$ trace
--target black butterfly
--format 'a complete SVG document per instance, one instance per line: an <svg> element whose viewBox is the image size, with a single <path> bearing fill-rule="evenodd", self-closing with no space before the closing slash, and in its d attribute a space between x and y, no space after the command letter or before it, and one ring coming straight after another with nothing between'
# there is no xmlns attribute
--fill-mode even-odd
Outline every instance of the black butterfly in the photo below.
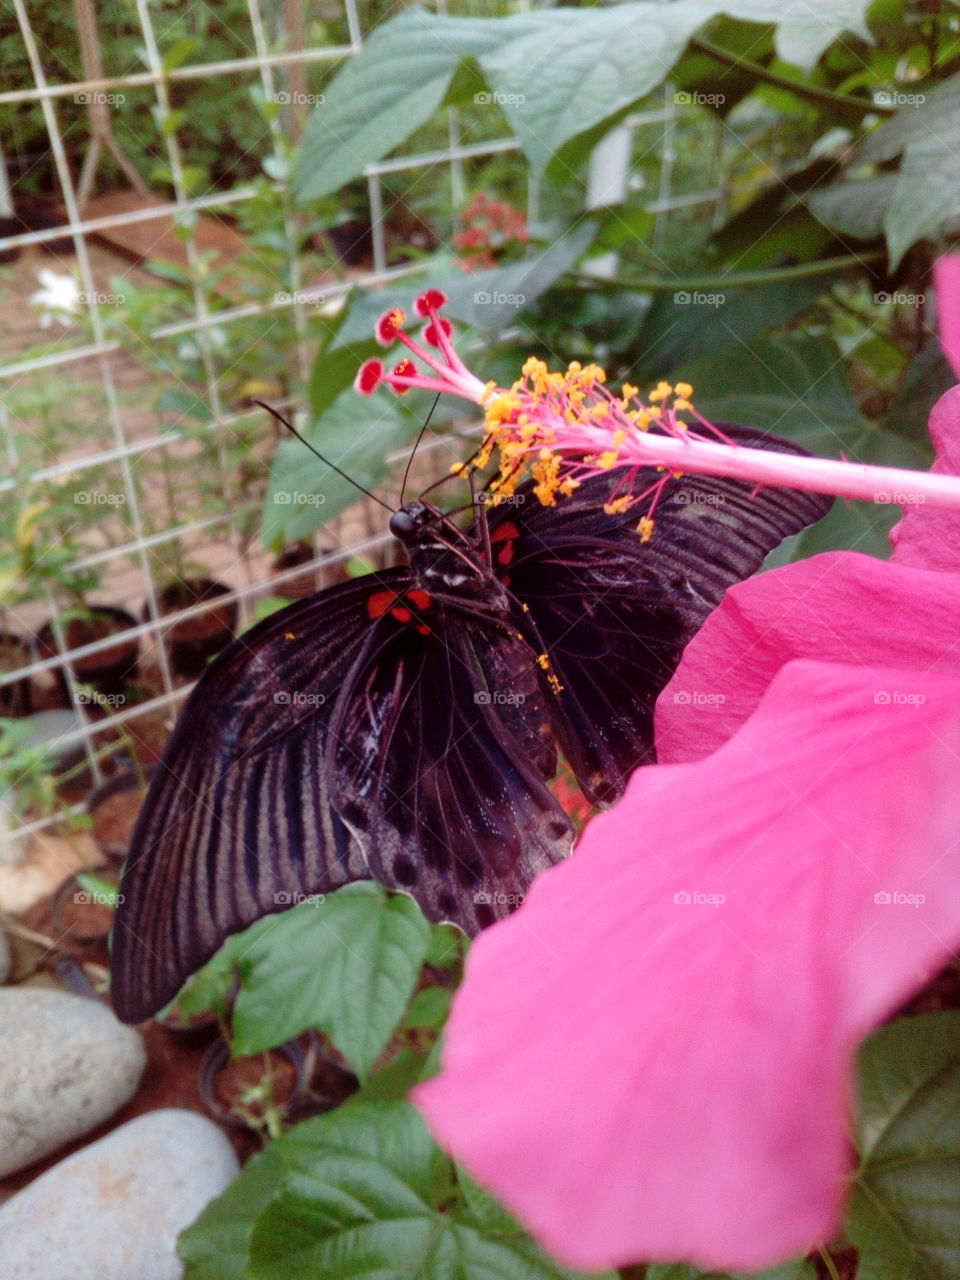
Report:
<svg viewBox="0 0 960 1280"><path fill-rule="evenodd" d="M412 894L430 920L453 920L471 934L509 912L537 873L570 853L573 827L547 786L562 751L588 799L603 807L618 800L633 769L652 760L653 705L691 638L730 585L755 572L774 545L826 514L831 499L737 480L670 476L657 500L653 536L645 543L635 529L650 500L614 516L602 508L625 474L618 468L592 477L552 508L539 504L528 482L465 532L425 500L408 503L392 516L389 528L406 548L410 567L387 569L320 592L267 618L235 641L209 666L187 702L142 810L124 871L113 937L112 998L121 1019L140 1022L165 1004L231 933L305 895L371 877ZM789 442L749 428L719 423L731 441L787 453L804 452ZM631 492L641 494L660 476L653 468L637 472Z"/></svg>

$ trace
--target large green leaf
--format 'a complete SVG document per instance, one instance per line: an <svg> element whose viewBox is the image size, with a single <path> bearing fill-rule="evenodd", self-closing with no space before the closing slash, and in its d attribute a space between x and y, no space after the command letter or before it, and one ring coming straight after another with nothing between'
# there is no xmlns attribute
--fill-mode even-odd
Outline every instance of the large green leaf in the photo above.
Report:
<svg viewBox="0 0 960 1280"><path fill-rule="evenodd" d="M856 1280L956 1280L960 1273L960 1014L950 1011L903 1019L881 1029L866 1043L860 1058L860 1091L859 1146L861 1157L845 1231L860 1253Z"/></svg>
<svg viewBox="0 0 960 1280"><path fill-rule="evenodd" d="M907 249L918 240L938 233L944 222L955 216L960 196L960 165L956 162L960 148L960 76L959 72L926 95L918 95L923 101L903 104L895 115L866 139L856 158L857 163L876 164L893 159L902 153L899 175L883 216L892 269L897 266Z"/></svg>
<svg viewBox="0 0 960 1280"><path fill-rule="evenodd" d="M870 39L863 18L865 0L808 0L803 6L783 6L771 0L726 0L678 0L672 5L643 0L606 8L561 8L499 18L450 17L413 6L379 27L339 72L305 129L296 179L295 197L302 202L322 197L362 174L366 165L386 155L433 117L444 101L473 100L477 105L500 109L520 141L535 172L542 173L550 161L577 139L615 121L668 76L696 30L722 12L764 25L777 24L776 44L781 57L807 70L832 41L848 30Z"/></svg>
<svg viewBox="0 0 960 1280"><path fill-rule="evenodd" d="M360 1076L364 1078L389 1041L413 993L431 940L431 928L412 899L402 894L390 895L376 882L362 881L272 918L273 924L256 937L240 959L242 982L233 1010L234 1047L238 1054L250 1054L281 1043L314 1026L323 1029Z"/></svg>
<svg viewBox="0 0 960 1280"><path fill-rule="evenodd" d="M358 484L372 490L389 474L388 456L408 443L416 434L422 422L390 393L381 390L363 399L352 388L341 393L304 433L306 438ZM315 531L358 500L358 488L307 450L298 439L281 440L270 466L270 481L264 505L261 536L265 545L272 547L309 538Z"/></svg>
<svg viewBox="0 0 960 1280"><path fill-rule="evenodd" d="M647 1270L646 1280L816 1280L816 1268L806 1259L798 1259L760 1272L730 1274L717 1272L704 1273L686 1264L652 1265Z"/></svg>
<svg viewBox="0 0 960 1280"><path fill-rule="evenodd" d="M253 1234L249 1275L256 1280L389 1280L402 1276L414 1280L570 1280L577 1274L550 1262L504 1213L478 1212L477 1202L458 1194L452 1165L432 1142L418 1113L406 1102L376 1104L357 1102L300 1126L282 1141L286 1175L267 1208L259 1216Z"/></svg>
<svg viewBox="0 0 960 1280"><path fill-rule="evenodd" d="M383 157L435 116L461 63L533 30L545 30L554 15L540 13L493 20L438 15L413 6L377 28L328 86L323 103L311 115L302 139L294 195L301 203L333 192L362 173L367 164Z"/></svg>

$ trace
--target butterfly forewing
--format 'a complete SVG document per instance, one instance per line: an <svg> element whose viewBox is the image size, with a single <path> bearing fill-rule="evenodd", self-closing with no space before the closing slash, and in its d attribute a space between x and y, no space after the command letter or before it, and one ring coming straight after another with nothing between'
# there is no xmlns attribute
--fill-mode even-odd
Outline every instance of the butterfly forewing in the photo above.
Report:
<svg viewBox="0 0 960 1280"><path fill-rule="evenodd" d="M655 501L653 535L645 542L636 527L653 502L653 493L623 514L605 514L604 503L615 493L623 493L624 467L591 477L554 508L538 503L529 482L519 488L512 504L495 509L490 526L495 571L528 613L543 639L562 691L555 731L585 793L595 804L611 804L620 796L633 769L653 759L653 715L656 698L673 674L684 648L731 585L757 571L772 548L827 513L832 500L821 495L756 486L740 480L689 475L664 477L655 468L642 468L631 477L630 491L638 496L663 480ZM718 426L735 443L787 452L805 452L776 436L728 423Z"/></svg>

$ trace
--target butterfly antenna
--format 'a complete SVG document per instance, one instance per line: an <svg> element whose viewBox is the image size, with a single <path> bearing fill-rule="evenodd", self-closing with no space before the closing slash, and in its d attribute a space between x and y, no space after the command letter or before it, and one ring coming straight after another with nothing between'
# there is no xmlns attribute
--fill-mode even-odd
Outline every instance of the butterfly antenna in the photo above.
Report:
<svg viewBox="0 0 960 1280"><path fill-rule="evenodd" d="M283 415L266 403L257 399L252 399L253 403L263 408L282 424L320 460L357 489L395 515L395 509L353 479L316 449Z"/></svg>
<svg viewBox="0 0 960 1280"><path fill-rule="evenodd" d="M413 459L427 429L440 398L440 392L438 392L414 445L408 457L401 488L400 501L401 507L403 504L405 491Z"/></svg>

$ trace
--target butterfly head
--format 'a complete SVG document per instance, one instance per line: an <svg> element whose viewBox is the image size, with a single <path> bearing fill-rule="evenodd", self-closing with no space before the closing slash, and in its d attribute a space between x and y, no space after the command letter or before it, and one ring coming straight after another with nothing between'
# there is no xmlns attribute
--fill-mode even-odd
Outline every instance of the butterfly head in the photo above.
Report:
<svg viewBox="0 0 960 1280"><path fill-rule="evenodd" d="M437 512L427 504L420 501L415 501L406 504L391 516L388 527L391 534L404 544L414 541L425 528L436 521Z"/></svg>

